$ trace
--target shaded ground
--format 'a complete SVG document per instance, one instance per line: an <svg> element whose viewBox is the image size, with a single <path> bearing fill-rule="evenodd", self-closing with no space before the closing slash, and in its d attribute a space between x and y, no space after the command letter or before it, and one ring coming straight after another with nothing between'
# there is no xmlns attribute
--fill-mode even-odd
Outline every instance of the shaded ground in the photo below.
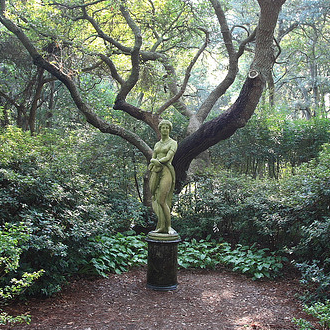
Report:
<svg viewBox="0 0 330 330"><path fill-rule="evenodd" d="M193 330L197 329L232 330L264 330L268 329L285 330L297 329L291 321L293 317L300 317L309 318L302 311L301 305L295 297L299 289L298 282L293 279L274 282L255 282L240 275L223 270L212 271L190 270L179 271L178 276L179 285L177 290L168 292L160 292L146 289L146 268L141 268L119 275L112 274L106 279L99 279L92 281L80 280L73 283L58 296L42 300L33 300L25 305L19 304L7 310L13 314L27 312L33 317L30 325L8 327L0 326L0 329L12 329L23 330L27 329L58 330L70 329L89 330L139 330L154 329L159 330L166 329L177 330L186 329Z"/></svg>

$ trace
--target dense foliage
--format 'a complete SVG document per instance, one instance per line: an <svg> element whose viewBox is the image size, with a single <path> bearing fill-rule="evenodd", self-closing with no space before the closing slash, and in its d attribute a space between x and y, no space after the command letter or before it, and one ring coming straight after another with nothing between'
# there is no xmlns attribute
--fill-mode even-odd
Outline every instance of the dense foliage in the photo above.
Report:
<svg viewBox="0 0 330 330"><path fill-rule="evenodd" d="M236 133L232 138L221 142L211 149L212 162L239 173L246 174L255 178L269 177L278 179L284 176L287 171L294 173L296 167L316 157L321 149L322 144L330 141L329 119L315 118L308 120L297 119L295 120L289 119L282 113L267 113L267 111L258 111L251 119L247 125Z"/></svg>
<svg viewBox="0 0 330 330"><path fill-rule="evenodd" d="M128 178L128 161L126 157L120 163L121 155L124 150L110 145L111 141L103 141L106 145L101 149L89 149L91 140L98 138L89 134L85 135L78 131L71 134L49 132L37 137L33 137L11 126L0 135L0 151L2 156L0 162L0 212L1 226L6 222L15 223L23 222L30 232L30 238L23 251L21 265L23 270L45 269L45 273L38 283L45 294L50 294L60 289L61 285L68 275L77 273L94 252L94 248L88 238L100 235L110 235L117 231L127 231L133 222L137 223L143 221L144 208L135 196L132 175ZM90 138L87 149L86 138ZM107 154L111 148L112 155Z"/></svg>
<svg viewBox="0 0 330 330"><path fill-rule="evenodd" d="M184 193L179 196L176 206L177 218L174 225L184 237L195 237L201 239L209 235L217 239L223 238L229 242L247 245L257 244L260 248L268 248L272 251L281 251L289 256L303 273L302 283L307 287L305 299L310 300L329 298L330 286L330 234L330 144L325 144L318 158L302 165L296 169L295 175L287 175L281 180L260 179L256 180L245 176L238 176L232 172L221 171L197 176Z"/></svg>
<svg viewBox="0 0 330 330"><path fill-rule="evenodd" d="M144 243L131 236L127 238L118 232L129 231L134 224L145 225L147 214L138 196L135 178L143 175L143 165L135 164L119 141L106 138L102 135L81 130L69 131L49 131L39 136L33 137L19 129L8 127L0 135L1 161L0 175L1 195L1 225L23 223L30 237L22 246L18 275L42 269L46 272L30 292L41 292L48 295L59 290L64 282L74 274L105 275L110 271L120 272L145 261ZM222 254L221 262L257 277L273 277L277 262L271 255L283 256L287 254L302 272L302 281L306 288L305 298L310 301L320 298L326 299L330 281L329 231L330 221L329 207L330 145L325 144L318 158L296 167L294 176L291 171L283 172L283 179L255 179L229 171L215 169L197 176L175 200L173 225L185 241L212 239L222 243L212 248L206 240L202 243L183 243L179 262L182 267L213 267L221 260L212 256Z"/></svg>
<svg viewBox="0 0 330 330"><path fill-rule="evenodd" d="M327 144L317 160L312 161L298 168L295 175L288 176L278 181L262 179L255 180L246 176L239 176L227 171L214 172L207 175L196 176L195 181L190 184L185 192L179 197L176 205L178 214L176 225L184 236L203 238L210 234L214 237L224 237L231 241L251 244L257 242L262 246L266 246L272 249L290 249L309 257L309 261L316 257L325 261L329 256L326 251L329 216L329 145Z"/></svg>
<svg viewBox="0 0 330 330"><path fill-rule="evenodd" d="M21 278L14 277L19 265L20 256L22 252L22 246L27 242L29 235L26 227L21 224L19 225L10 225L7 223L0 230L0 285L1 283L0 292L0 306L3 306L24 292L25 289L31 286L33 282L39 278L43 274L42 270L31 272L33 273L24 272L21 276ZM31 319L28 315L11 316L4 312L3 313L0 307L0 324L27 322Z"/></svg>

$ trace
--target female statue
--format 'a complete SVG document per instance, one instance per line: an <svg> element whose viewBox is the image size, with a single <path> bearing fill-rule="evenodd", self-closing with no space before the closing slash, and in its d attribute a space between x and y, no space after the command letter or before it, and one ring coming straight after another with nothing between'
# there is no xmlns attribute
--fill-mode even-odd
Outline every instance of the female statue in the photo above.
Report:
<svg viewBox="0 0 330 330"><path fill-rule="evenodd" d="M175 172L171 163L177 148L177 142L168 136L172 129L172 123L167 120L162 120L159 124L158 128L160 129L161 139L155 145L153 154L149 166L149 170L151 171L150 182L150 188L152 196L152 207L158 218L158 222L156 228L152 233L177 234L171 227L171 216L170 211L171 207L171 203L175 182Z"/></svg>

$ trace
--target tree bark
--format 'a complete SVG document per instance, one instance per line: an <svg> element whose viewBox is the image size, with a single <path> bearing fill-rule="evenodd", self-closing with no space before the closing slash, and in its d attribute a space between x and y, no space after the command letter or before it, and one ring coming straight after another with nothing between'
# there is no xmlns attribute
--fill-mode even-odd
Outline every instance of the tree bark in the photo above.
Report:
<svg viewBox="0 0 330 330"><path fill-rule="evenodd" d="M237 129L245 126L245 125L252 115L258 103L263 90L264 84L263 78L259 75L254 78L247 78L242 88L240 95L234 104L225 112L218 117L202 125L197 131L186 138L179 144L178 149L173 160L173 165L176 172L176 191L180 190L186 178L186 173L192 160L198 155L220 141L228 138L235 133Z"/></svg>

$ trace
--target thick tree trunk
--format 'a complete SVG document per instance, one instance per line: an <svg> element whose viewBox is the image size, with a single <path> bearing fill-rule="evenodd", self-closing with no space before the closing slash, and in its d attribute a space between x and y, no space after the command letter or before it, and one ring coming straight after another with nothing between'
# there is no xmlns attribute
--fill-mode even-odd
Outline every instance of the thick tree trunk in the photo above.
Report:
<svg viewBox="0 0 330 330"><path fill-rule="evenodd" d="M245 125L252 115L258 103L263 90L264 82L261 76L259 75L255 78L247 78L243 86L240 94L237 100L228 110L218 117L202 125L199 130L184 139L180 144L173 160L173 166L175 167L177 184L176 189L178 192L181 188L186 178L186 173L192 160L198 155L220 141L228 138L235 133L237 129L245 126Z"/></svg>

